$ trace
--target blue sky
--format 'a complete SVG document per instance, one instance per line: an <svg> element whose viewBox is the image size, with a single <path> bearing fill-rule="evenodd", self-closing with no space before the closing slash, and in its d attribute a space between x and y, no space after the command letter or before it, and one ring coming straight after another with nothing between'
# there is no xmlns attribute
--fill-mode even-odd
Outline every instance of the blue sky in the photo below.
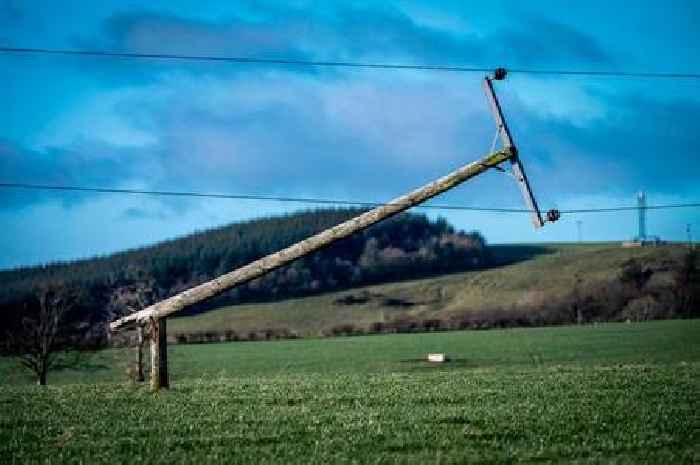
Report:
<svg viewBox="0 0 700 465"><path fill-rule="evenodd" d="M0 181L334 198L380 201L389 199L487 153L495 130L481 87L481 75L414 71L306 68L48 56L0 55ZM620 2L494 1L490 2L210 1L125 2L0 0L0 45L8 46L383 62L558 69L691 72L700 70L700 4L694 1ZM651 204L699 201L700 81L534 76L513 74L497 88L538 199L544 208L583 208L632 204L637 190L645 189ZM98 194L1 191L0 200L0 268L109 253L248 218L293 211L304 206L266 202L148 198ZM576 240L576 220L581 220L585 240L619 240L635 235L636 216L632 213L569 215L535 233L526 215L441 211L458 228L480 230L490 242ZM433 201L488 207L523 207L519 192L510 178L493 171ZM650 233L672 240L684 240L688 222L700 237L700 210L651 211L648 221Z"/></svg>

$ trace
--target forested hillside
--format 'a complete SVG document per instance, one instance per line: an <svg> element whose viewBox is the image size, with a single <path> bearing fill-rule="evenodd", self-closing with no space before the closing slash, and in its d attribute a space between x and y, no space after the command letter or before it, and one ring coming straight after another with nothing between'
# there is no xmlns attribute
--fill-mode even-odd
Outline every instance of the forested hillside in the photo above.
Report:
<svg viewBox="0 0 700 465"><path fill-rule="evenodd" d="M361 209L328 209L302 212L285 216L260 219L213 229L148 247L93 259L0 272L0 324L10 332L22 325L22 318L39 308L38 296L42 289L53 288L70 295L71 309L66 318L77 325L75 333L88 334L92 344L104 335L104 322L142 307L231 270L357 215ZM479 234L458 232L444 220L431 221L425 215L403 214L226 294L191 312L198 312L214 306L306 295L361 285L483 267L489 262L485 241Z"/></svg>

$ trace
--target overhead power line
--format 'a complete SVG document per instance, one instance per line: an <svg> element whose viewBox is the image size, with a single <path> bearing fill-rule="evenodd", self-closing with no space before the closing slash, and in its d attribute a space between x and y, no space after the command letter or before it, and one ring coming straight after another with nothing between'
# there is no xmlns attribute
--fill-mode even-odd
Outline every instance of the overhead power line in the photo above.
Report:
<svg viewBox="0 0 700 465"><path fill-rule="evenodd" d="M195 55L171 53L145 53L98 50L83 50L13 47L0 47L0 53L87 56L138 59L224 62L243 64L294 65L309 66L413 70L443 71L456 72L491 72L497 67L476 67L453 65L407 64L346 61L326 61L304 60L281 58L264 58L233 56ZM699 79L700 73L654 72L640 72L605 70L575 70L519 68L507 68L510 73L547 75L605 77Z"/></svg>
<svg viewBox="0 0 700 465"><path fill-rule="evenodd" d="M311 204L323 204L368 207L373 207L387 205L386 203L354 200L316 198L312 197L295 197L242 194L209 193L181 191L167 191L132 189L109 188L19 183L0 183L0 188L10 189L91 192L115 194L207 198L270 201ZM431 205L423 205L415 208L446 210L456 210L507 213L531 213L529 209L480 207L450 204L435 204ZM620 206L614 207L559 210L563 214L602 213L610 212L631 211L637 211L639 206ZM684 208L700 208L700 202L654 205L645 206L646 210L654 210Z"/></svg>

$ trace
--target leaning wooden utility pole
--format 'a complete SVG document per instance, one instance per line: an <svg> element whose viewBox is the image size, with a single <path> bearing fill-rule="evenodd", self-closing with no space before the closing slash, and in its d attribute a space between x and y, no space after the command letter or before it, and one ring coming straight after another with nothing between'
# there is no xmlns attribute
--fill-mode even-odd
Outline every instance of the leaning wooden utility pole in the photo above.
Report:
<svg viewBox="0 0 700 465"><path fill-rule="evenodd" d="M526 178L491 84L491 79L499 80L505 78L505 70L499 69L494 76L485 78L487 94L494 107L495 116L504 147L460 168L441 178L411 192L288 247L214 279L194 287L139 311L112 322L110 328L115 331L128 326L150 324L151 330L151 387L155 390L168 386L167 361L167 344L165 322L167 317L187 307L199 303L266 274L406 210L422 203L506 161L510 161L516 179L521 186L528 207L532 210L535 226L539 227L544 223ZM551 212L548 216L550 220L556 219Z"/></svg>

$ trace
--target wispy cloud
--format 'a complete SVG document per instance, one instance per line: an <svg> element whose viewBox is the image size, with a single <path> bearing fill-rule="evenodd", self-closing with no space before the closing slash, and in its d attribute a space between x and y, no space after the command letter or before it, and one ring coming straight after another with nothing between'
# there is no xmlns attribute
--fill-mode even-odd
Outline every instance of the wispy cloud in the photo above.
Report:
<svg viewBox="0 0 700 465"><path fill-rule="evenodd" d="M416 20L401 10L388 6L374 5L361 7L339 2L314 10L280 6L265 9L263 16L246 14L251 5L244 1L240 13L227 16L214 21L194 19L152 11L131 11L114 14L104 20L97 35L77 36L73 41L78 48L154 53L318 60L384 61L408 63L496 66L504 64L517 67L554 65L562 63L606 64L612 61L595 38L583 31L564 24L537 17L529 18L491 33L459 32ZM111 60L95 60L86 66L102 78L120 82L139 82L152 80L161 72L182 69L192 72L227 74L260 70L261 66L213 66L201 63L173 62L123 62ZM292 72L307 73L320 71L312 68L294 68Z"/></svg>

